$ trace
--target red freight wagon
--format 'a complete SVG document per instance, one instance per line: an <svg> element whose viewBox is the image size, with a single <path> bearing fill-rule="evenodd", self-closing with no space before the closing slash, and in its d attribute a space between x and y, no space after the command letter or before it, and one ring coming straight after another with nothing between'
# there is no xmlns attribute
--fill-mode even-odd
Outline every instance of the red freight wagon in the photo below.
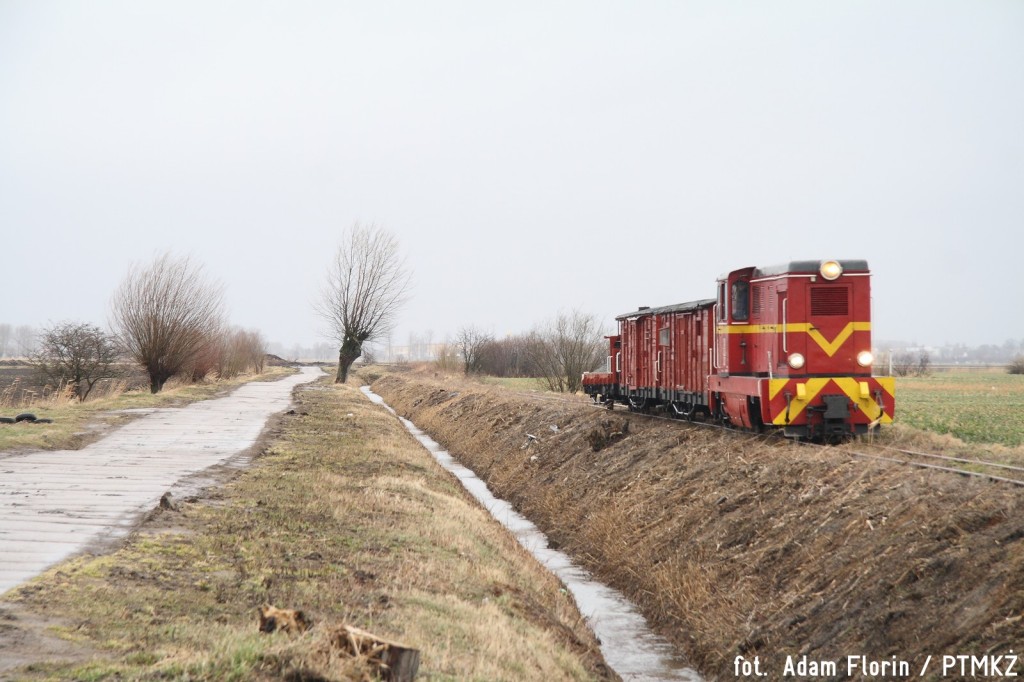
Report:
<svg viewBox="0 0 1024 682"><path fill-rule="evenodd" d="M584 391L612 404L616 400L626 403L634 410L644 410L660 405L670 407L679 415L692 416L696 411L707 410L707 391L713 340L712 311L715 300L710 299L657 308L644 308L616 317L620 334L609 337L609 372L588 373L583 376Z"/></svg>

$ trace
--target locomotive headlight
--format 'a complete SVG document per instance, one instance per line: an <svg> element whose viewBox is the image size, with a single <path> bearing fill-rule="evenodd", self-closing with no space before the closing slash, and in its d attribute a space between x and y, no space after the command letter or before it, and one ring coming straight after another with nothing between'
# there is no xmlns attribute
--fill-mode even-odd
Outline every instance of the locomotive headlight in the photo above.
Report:
<svg viewBox="0 0 1024 682"><path fill-rule="evenodd" d="M795 352L788 356L788 363L791 368L798 370L804 367L805 363L805 359L803 355L799 353Z"/></svg>
<svg viewBox="0 0 1024 682"><path fill-rule="evenodd" d="M820 273L823 278L830 281L837 279L842 274L843 269L839 262L834 260L830 260L822 263L820 267Z"/></svg>
<svg viewBox="0 0 1024 682"><path fill-rule="evenodd" d="M864 367L868 367L872 365L873 361L873 354L869 351L865 350L858 353L857 356L857 361L860 366Z"/></svg>

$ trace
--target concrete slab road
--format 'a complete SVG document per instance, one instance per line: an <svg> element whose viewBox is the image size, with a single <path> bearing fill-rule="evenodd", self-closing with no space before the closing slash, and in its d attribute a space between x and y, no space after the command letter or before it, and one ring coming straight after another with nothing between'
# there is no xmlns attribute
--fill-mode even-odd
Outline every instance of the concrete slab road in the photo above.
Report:
<svg viewBox="0 0 1024 682"><path fill-rule="evenodd" d="M127 533L180 479L224 462L253 445L270 416L289 407L293 387L317 379L322 373L319 368L305 367L299 373L277 381L247 383L226 397L194 403L185 407L157 409L81 450L0 455L0 594L97 541Z"/></svg>

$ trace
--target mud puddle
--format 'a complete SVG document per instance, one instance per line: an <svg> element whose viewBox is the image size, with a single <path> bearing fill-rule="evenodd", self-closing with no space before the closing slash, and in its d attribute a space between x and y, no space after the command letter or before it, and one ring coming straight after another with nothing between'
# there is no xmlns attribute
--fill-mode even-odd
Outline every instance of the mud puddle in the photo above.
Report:
<svg viewBox="0 0 1024 682"><path fill-rule="evenodd" d="M398 416L404 426L434 457L439 463L458 478L463 485L494 517L513 533L522 546L532 553L544 566L558 577L573 595L580 610L599 639L603 656L610 667L625 680L677 680L696 682L703 678L677 657L668 642L653 633L632 603L621 593L591 578L588 572L574 564L567 555L548 546L548 538L533 523L515 511L509 503L494 496L483 481L410 421ZM366 385L360 389L374 402L395 413L385 401Z"/></svg>

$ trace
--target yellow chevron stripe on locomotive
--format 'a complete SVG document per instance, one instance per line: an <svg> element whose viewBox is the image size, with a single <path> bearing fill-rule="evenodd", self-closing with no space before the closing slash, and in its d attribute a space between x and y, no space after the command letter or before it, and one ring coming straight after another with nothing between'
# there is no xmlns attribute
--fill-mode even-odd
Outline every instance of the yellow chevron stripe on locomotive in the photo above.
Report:
<svg viewBox="0 0 1024 682"><path fill-rule="evenodd" d="M855 424L891 424L894 416L895 380L891 377L811 377L807 378L786 378L770 379L766 381L767 395L761 397L768 406L769 423L779 426L806 424L808 406L818 406L822 404L821 396L843 394L851 401L851 422Z"/></svg>
<svg viewBox="0 0 1024 682"><path fill-rule="evenodd" d="M810 323L768 324L758 325L718 325L716 329L718 334L771 334L784 332L794 334L805 333L830 357L834 356L838 349L857 331L871 331L871 322L849 322L831 341L825 338L818 328Z"/></svg>

